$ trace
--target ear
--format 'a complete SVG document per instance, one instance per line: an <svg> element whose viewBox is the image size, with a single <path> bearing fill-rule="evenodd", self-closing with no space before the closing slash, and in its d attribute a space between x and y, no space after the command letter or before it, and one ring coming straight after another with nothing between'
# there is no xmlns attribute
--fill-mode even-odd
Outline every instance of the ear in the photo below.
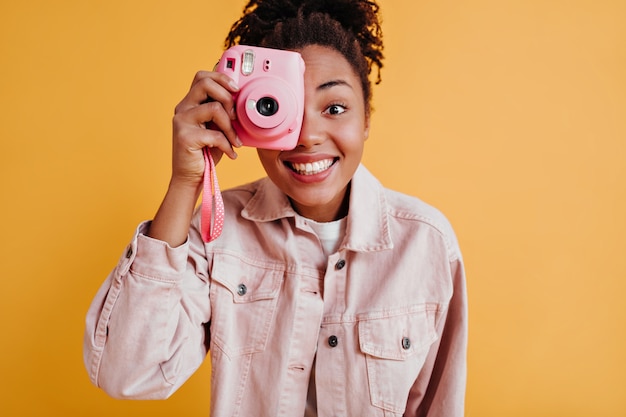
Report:
<svg viewBox="0 0 626 417"><path fill-rule="evenodd" d="M367 140L369 136L370 128L370 117L368 113L365 118L364 135L364 140Z"/></svg>

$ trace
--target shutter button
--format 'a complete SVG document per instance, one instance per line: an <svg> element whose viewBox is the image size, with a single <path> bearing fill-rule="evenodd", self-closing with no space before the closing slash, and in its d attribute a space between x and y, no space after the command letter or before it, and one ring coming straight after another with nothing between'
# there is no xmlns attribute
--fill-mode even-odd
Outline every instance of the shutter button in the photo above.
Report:
<svg viewBox="0 0 626 417"><path fill-rule="evenodd" d="M245 284L239 284L237 288L237 291L238 295L242 296L246 294L247 292L247 288Z"/></svg>
<svg viewBox="0 0 626 417"><path fill-rule="evenodd" d="M338 340L337 336L333 335L328 338L328 342L329 346L334 348L335 347L338 345Z"/></svg>

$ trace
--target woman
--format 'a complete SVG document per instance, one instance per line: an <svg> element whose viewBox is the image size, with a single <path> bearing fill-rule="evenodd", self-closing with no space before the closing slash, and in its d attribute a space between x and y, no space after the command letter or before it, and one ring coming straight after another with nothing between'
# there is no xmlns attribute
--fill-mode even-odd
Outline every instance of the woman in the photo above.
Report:
<svg viewBox="0 0 626 417"><path fill-rule="evenodd" d="M200 238L200 215L193 210L201 189L204 169L202 149L208 146L217 161L223 154L236 159L234 148L241 145L231 121L235 118L233 95L239 88L224 73L198 72L186 97L177 105L173 122L173 169L169 188L153 221L140 225L128 249L95 298L88 314L84 349L86 366L93 382L117 398L166 398L185 382L209 352L212 364L211 407L212 416L315 416L463 416L467 327L465 282L461 255L451 226L437 210L414 198L385 189L360 163L369 130L371 89L368 77L373 66L382 67L382 44L377 5L373 0L249 1L240 20L233 25L225 46L238 43L300 52L305 64L304 120L296 148L288 151L257 150L268 177L224 192L225 222L221 237L207 244Z"/></svg>

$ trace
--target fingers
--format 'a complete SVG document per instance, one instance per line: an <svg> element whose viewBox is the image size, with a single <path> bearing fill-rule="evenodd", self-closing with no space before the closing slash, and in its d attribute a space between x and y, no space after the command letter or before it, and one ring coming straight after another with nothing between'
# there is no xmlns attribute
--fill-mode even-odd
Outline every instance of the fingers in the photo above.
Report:
<svg viewBox="0 0 626 417"><path fill-rule="evenodd" d="M222 73L200 71L196 74L189 91L183 100L176 106L174 120L175 126L191 125L198 129L208 129L221 131L222 135L208 134L197 132L194 136L198 138L203 137L209 143L197 143L201 145L220 148L224 152L228 154L231 158L237 156L231 147L241 147L241 143L233 127L231 121L236 118L233 95L239 89L231 78Z"/></svg>
<svg viewBox="0 0 626 417"><path fill-rule="evenodd" d="M208 101L216 101L222 104L233 120L235 117L233 94L237 92L238 88L235 82L231 78L224 74L213 72L199 71L195 76L190 89L187 95L175 109L175 113L188 110L188 109L199 105Z"/></svg>
<svg viewBox="0 0 626 417"><path fill-rule="evenodd" d="M185 111L181 111L176 114L173 121L174 129L174 139L182 146L187 149L199 150L204 147L217 148L229 156L230 158L234 159L238 156L232 148L241 146L241 142L238 137L233 127L231 119L223 107L220 102L208 102L192 107Z"/></svg>
<svg viewBox="0 0 626 417"><path fill-rule="evenodd" d="M209 147L216 163L224 153L231 159L235 159L237 155L233 147L238 147L242 145L233 127L232 122L235 118L234 103L233 95L239 90L234 82L224 74L212 72L198 72L195 77L187 94L176 107L173 119L173 154L172 179L179 183L199 184L202 180L204 168L203 148Z"/></svg>

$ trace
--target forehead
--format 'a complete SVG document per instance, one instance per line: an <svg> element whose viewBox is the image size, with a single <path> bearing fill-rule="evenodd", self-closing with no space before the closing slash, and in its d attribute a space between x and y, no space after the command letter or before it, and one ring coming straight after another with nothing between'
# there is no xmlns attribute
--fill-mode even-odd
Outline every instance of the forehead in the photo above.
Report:
<svg viewBox="0 0 626 417"><path fill-rule="evenodd" d="M360 80L353 68L344 56L333 48L325 47L317 45L309 45L299 51L305 62L305 81L312 82L317 85L320 85L327 82L335 80L339 80L347 82L352 88L361 90Z"/></svg>

